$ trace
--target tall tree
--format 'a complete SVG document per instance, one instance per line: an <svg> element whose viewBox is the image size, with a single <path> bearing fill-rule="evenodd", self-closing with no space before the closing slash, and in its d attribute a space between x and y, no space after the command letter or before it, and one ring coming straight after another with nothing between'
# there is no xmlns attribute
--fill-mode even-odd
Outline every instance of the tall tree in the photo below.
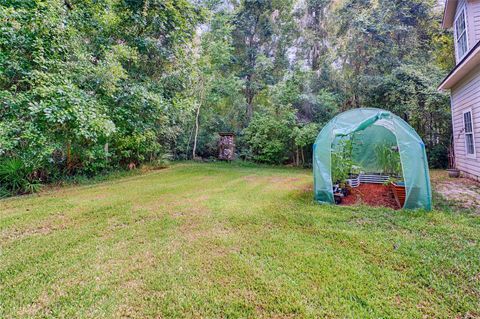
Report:
<svg viewBox="0 0 480 319"><path fill-rule="evenodd" d="M247 124L251 118L254 111L254 100L256 95L269 84L274 84L275 80L274 75L274 69L280 67L280 77L289 65L285 64L288 36L281 31L287 30L286 28L278 27L288 25L291 18L293 1L243 0L237 8L234 20L235 29L233 34L234 36L235 56L239 76L244 79L245 83L244 92L246 103L246 111L245 116Z"/></svg>

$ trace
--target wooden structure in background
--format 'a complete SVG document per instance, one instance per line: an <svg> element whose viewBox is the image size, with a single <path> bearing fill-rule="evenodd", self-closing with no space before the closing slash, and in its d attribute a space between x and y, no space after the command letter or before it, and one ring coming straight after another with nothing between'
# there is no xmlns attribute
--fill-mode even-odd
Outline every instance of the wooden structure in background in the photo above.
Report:
<svg viewBox="0 0 480 319"><path fill-rule="evenodd" d="M225 160L230 161L235 159L235 134L230 132L220 132L219 135L220 135L219 146L219 159L221 160Z"/></svg>

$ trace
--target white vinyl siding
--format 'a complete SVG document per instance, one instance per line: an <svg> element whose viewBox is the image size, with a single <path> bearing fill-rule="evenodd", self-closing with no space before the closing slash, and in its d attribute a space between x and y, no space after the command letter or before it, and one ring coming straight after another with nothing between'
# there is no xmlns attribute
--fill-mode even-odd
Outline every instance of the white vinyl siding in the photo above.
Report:
<svg viewBox="0 0 480 319"><path fill-rule="evenodd" d="M476 137L480 136L480 64L457 85L452 89L451 96L452 110L453 132L457 168L473 177L480 178L480 161L477 157L476 150L480 149L480 140ZM464 113L470 112L472 125L471 130L472 131L471 138L466 133ZM468 154L467 149L467 139L473 139L474 154Z"/></svg>
<svg viewBox="0 0 480 319"><path fill-rule="evenodd" d="M454 24L454 28L455 42L457 58L458 61L462 59L466 55L468 51L468 40L467 21L466 6L463 6L457 14Z"/></svg>
<svg viewBox="0 0 480 319"><path fill-rule="evenodd" d="M469 34L469 42L471 47L475 46L480 40L480 0L473 0L471 1L470 1L467 9L468 23L467 23L470 27L468 32Z"/></svg>

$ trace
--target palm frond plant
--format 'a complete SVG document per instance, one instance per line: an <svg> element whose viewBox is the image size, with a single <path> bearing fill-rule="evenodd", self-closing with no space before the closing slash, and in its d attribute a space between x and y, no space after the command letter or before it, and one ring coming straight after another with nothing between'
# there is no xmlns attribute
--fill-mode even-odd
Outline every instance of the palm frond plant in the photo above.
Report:
<svg viewBox="0 0 480 319"><path fill-rule="evenodd" d="M0 162L0 187L2 190L0 196L24 194L34 193L39 191L42 185L32 177L34 172L33 168L29 167L19 158L7 158Z"/></svg>

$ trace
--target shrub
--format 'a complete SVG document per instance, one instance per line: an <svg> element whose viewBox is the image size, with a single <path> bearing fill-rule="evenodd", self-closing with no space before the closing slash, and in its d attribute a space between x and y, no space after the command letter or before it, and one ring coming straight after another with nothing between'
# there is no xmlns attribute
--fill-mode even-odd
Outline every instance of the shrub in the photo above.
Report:
<svg viewBox="0 0 480 319"><path fill-rule="evenodd" d="M2 189L0 192L0 196L23 194L33 193L38 191L42 185L35 178L33 169L25 165L23 161L17 158L9 158L0 162L0 181Z"/></svg>
<svg viewBox="0 0 480 319"><path fill-rule="evenodd" d="M320 129L318 124L314 123L310 123L299 127L295 127L293 130L292 135L296 149L297 155L296 165L300 165L299 161L301 160L304 166L311 164L312 156L307 156L311 154L312 147L318 134Z"/></svg>
<svg viewBox="0 0 480 319"><path fill-rule="evenodd" d="M427 148L427 153L428 157L429 165L432 168L447 168L448 164L448 148L447 144L438 144L430 148Z"/></svg>
<svg viewBox="0 0 480 319"><path fill-rule="evenodd" d="M93 145L87 148L82 152L80 160L81 164L81 168L80 173L84 174L88 176L93 176L100 173L104 173L112 168L110 159L110 155L107 150L105 145Z"/></svg>
<svg viewBox="0 0 480 319"><path fill-rule="evenodd" d="M158 143L156 133L153 131L147 131L143 133L135 133L131 135L123 136L119 136L116 138L116 142L112 147L116 159L119 163L124 164L134 163L139 164L148 161L152 161L160 157L164 152L160 144Z"/></svg>
<svg viewBox="0 0 480 319"><path fill-rule="evenodd" d="M173 158L172 154L168 153L164 153L166 154L163 154L156 159L152 161L149 163L147 164L153 169L160 169L167 168L171 163L172 158Z"/></svg>
<svg viewBox="0 0 480 319"><path fill-rule="evenodd" d="M244 139L246 143L253 160L264 163L273 164L280 164L284 162L288 159L292 141L291 134L295 122L293 114L288 114L280 119L275 116L268 114L255 114L255 115L249 125L244 131Z"/></svg>

